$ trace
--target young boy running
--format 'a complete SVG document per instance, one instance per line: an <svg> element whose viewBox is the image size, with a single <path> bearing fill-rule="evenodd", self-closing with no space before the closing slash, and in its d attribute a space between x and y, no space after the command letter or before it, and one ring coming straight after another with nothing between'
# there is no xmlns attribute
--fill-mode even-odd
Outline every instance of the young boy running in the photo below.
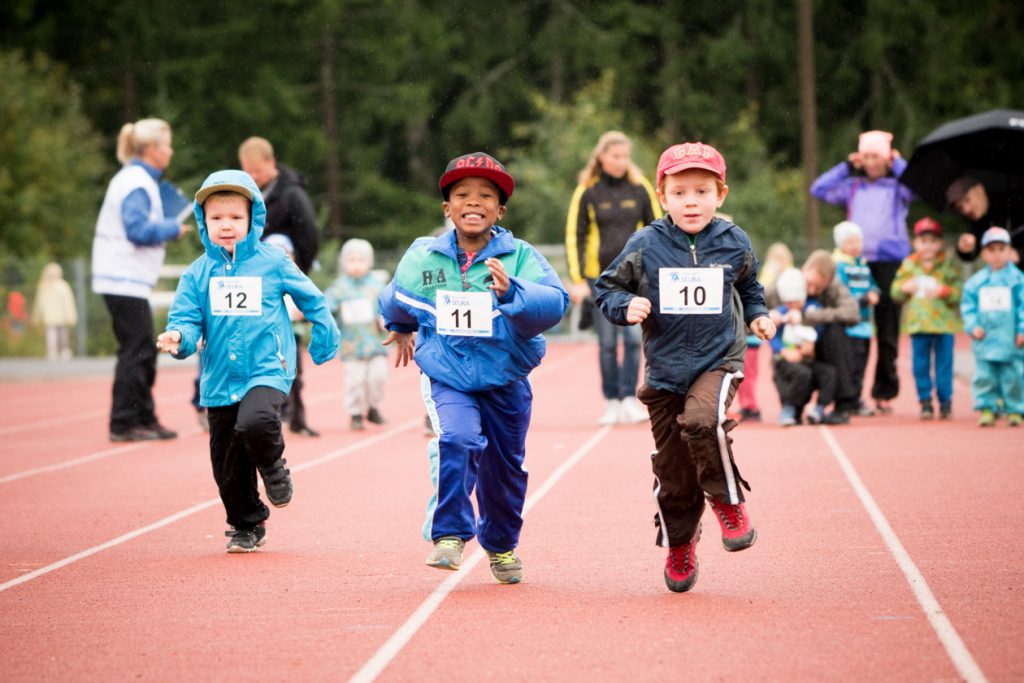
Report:
<svg viewBox="0 0 1024 683"><path fill-rule="evenodd" d="M758 265L748 236L735 225L714 215L727 196L725 159L715 148L699 142L674 145L662 153L657 169L657 194L668 215L636 233L596 283L597 304L610 321L622 325L642 323L647 379L637 396L648 406L657 451L653 454L658 544L669 548L663 577L670 591L687 592L697 580L698 566L695 552L706 496L718 517L726 550L739 551L752 545L757 535L744 510L742 486L747 486L734 463L727 433L737 425L725 414L740 382L746 345L744 321L761 340L771 339L776 331L765 305L763 288L757 280Z"/></svg>
<svg viewBox="0 0 1024 683"><path fill-rule="evenodd" d="M519 583L523 577L522 563L514 551L518 544L528 476L523 466L525 441L531 413L532 391L527 376L546 353L542 332L559 322L568 304L568 295L550 265L533 247L496 224L504 215L515 183L502 164L487 154L476 152L453 159L439 180L444 214L456 226L437 237L416 239L403 257L392 281L380 295L380 307L389 333L383 344L398 344L396 366L414 359L420 368L423 397L436 435L428 447L434 493L429 505L423 536L434 544L427 565L454 570L460 567L465 543L476 536L489 557L492 574L501 583ZM479 516L476 520L470 497L475 487Z"/></svg>
<svg viewBox="0 0 1024 683"><path fill-rule="evenodd" d="M340 335L322 294L283 250L260 242L267 211L261 194L249 174L231 170L211 173L195 196L195 215L205 251L182 275L169 314L166 331L157 337L157 347L179 359L196 352L199 340L203 338L200 404L208 410L211 458L215 480L232 529L226 532L228 553L250 553L266 543L265 521L270 513L259 497L255 473L260 473L270 503L283 508L292 499L293 487L283 454L280 412L294 378L296 347L283 296L288 294L314 328L309 350L314 362L320 365L335 356Z"/></svg>

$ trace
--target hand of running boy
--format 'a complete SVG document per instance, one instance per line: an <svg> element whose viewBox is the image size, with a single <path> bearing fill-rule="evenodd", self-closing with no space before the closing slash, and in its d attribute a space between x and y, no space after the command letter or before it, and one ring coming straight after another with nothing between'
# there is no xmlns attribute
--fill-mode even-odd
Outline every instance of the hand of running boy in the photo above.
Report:
<svg viewBox="0 0 1024 683"><path fill-rule="evenodd" d="M1023 347L1024 347L1024 334L1017 334L1016 337L1015 343L1018 348Z"/></svg>
<svg viewBox="0 0 1024 683"><path fill-rule="evenodd" d="M648 317L651 311L651 303L649 299L642 297L634 297L629 302L626 314L626 319L627 323L632 324L640 323Z"/></svg>
<svg viewBox="0 0 1024 683"><path fill-rule="evenodd" d="M178 353L180 347L181 337L181 333L175 329L161 333L156 340L156 345L159 350L173 355Z"/></svg>
<svg viewBox="0 0 1024 683"><path fill-rule="evenodd" d="M979 340L983 339L985 336L985 329L979 326L975 326L971 331L971 335L974 339Z"/></svg>
<svg viewBox="0 0 1024 683"><path fill-rule="evenodd" d="M403 366L407 366L409 361L413 359L415 347L415 332L405 333L401 333L390 330L387 336L381 344L385 346L396 343L397 354L395 363L395 367Z"/></svg>
<svg viewBox="0 0 1024 683"><path fill-rule="evenodd" d="M751 329L757 337L765 341L770 340L776 335L776 326L768 316L761 316L752 321L750 325Z"/></svg>
<svg viewBox="0 0 1024 683"><path fill-rule="evenodd" d="M503 297L508 291L510 284L509 277L500 260L492 257L486 260L485 262L493 279L493 284L489 286L499 298Z"/></svg>

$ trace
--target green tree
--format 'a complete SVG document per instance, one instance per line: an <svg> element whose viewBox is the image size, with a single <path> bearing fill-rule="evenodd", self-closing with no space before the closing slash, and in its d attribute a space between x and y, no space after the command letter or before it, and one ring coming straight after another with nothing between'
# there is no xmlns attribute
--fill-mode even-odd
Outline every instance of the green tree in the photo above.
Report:
<svg viewBox="0 0 1024 683"><path fill-rule="evenodd" d="M17 52L0 52L0 227L0 248L19 256L42 254L55 258L86 252L91 241L101 180L107 170L100 149L100 139L82 112L80 87L67 76L67 70L40 53L28 60Z"/></svg>

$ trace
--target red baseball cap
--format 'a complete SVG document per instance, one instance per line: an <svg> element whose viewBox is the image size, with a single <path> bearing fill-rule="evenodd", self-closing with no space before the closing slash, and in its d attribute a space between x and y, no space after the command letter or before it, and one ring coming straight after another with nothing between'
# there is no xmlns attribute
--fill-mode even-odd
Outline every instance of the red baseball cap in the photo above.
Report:
<svg viewBox="0 0 1024 683"><path fill-rule="evenodd" d="M914 225L913 234L916 236L927 234L932 234L938 236L942 235L941 225L936 221L930 217L927 216L917 221Z"/></svg>
<svg viewBox="0 0 1024 683"><path fill-rule="evenodd" d="M495 183L503 194L501 203L504 204L513 193L515 185L514 180L503 165L488 154L481 152L475 152L455 158L449 162L439 182L439 188L445 200L449 199L449 188L457 181L467 177L482 177Z"/></svg>
<svg viewBox="0 0 1024 683"><path fill-rule="evenodd" d="M665 175L671 174L688 169L702 169L713 173L721 179L724 184L726 177L726 164L723 156L712 146L699 142L687 142L671 146L662 153L657 168L657 176L656 183L660 185Z"/></svg>

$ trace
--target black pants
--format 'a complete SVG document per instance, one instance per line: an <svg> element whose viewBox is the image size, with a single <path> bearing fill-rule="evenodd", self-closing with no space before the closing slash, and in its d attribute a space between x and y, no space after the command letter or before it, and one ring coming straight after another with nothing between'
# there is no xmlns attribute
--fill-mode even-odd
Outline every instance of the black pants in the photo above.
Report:
<svg viewBox="0 0 1024 683"><path fill-rule="evenodd" d="M705 494L736 504L744 501L743 487L749 488L736 467L731 448L732 438L728 434L737 424L735 420L725 418L725 412L732 401L740 381L735 374L721 368L704 373L693 382L685 396L644 385L638 390L638 399L648 407L656 450L652 455L652 467L655 477L655 492L658 510L655 516L655 523L658 529L657 544L663 546L678 546L690 542L698 527L705 505Z"/></svg>
<svg viewBox="0 0 1024 683"><path fill-rule="evenodd" d="M879 400L887 400L895 398L899 392L899 381L896 368L898 352L899 328L902 305L894 301L890 295L891 286L900 264L899 262L871 262L868 266L880 290L880 298L874 309L878 351L875 372L874 384L871 393L872 397Z"/></svg>
<svg viewBox="0 0 1024 683"><path fill-rule="evenodd" d="M831 365L818 360L793 363L778 357L773 362L773 378L782 404L793 406L798 415L810 400L814 391L818 392L818 405L826 406L833 402L836 389L836 369Z"/></svg>
<svg viewBox="0 0 1024 683"><path fill-rule="evenodd" d="M295 431L308 427L306 420L306 413L302 396L302 390L304 385L303 376L303 346L298 335L296 335L296 374L290 392L287 396L283 411L283 415L288 419L290 430Z"/></svg>
<svg viewBox="0 0 1024 683"><path fill-rule="evenodd" d="M103 298L112 319L113 329L118 345L117 358L112 395L112 403L109 426L111 432L123 433L133 427L149 425L156 421L152 391L155 380L157 354L155 344L152 313L147 299L105 294Z"/></svg>
<svg viewBox="0 0 1024 683"><path fill-rule="evenodd" d="M862 402L862 396L865 372L870 350L870 339L865 338L849 337L848 341L851 359L852 379L854 394L857 400L856 407L860 406Z"/></svg>
<svg viewBox="0 0 1024 683"><path fill-rule="evenodd" d="M283 455L284 445L280 420L280 412L286 397L281 391L267 387L255 387L246 394L240 403L207 409L210 429L210 450L213 473L227 516L227 523L238 529L251 529L269 517L269 510L260 498L257 486L257 468L271 465Z"/></svg>
<svg viewBox="0 0 1024 683"><path fill-rule="evenodd" d="M853 412L858 408L859 396L854 379L854 365L850 342L844 326L837 324L829 324L823 326L815 346L815 356L816 362L826 363L835 369L835 387L834 391L835 409L841 412Z"/></svg>

